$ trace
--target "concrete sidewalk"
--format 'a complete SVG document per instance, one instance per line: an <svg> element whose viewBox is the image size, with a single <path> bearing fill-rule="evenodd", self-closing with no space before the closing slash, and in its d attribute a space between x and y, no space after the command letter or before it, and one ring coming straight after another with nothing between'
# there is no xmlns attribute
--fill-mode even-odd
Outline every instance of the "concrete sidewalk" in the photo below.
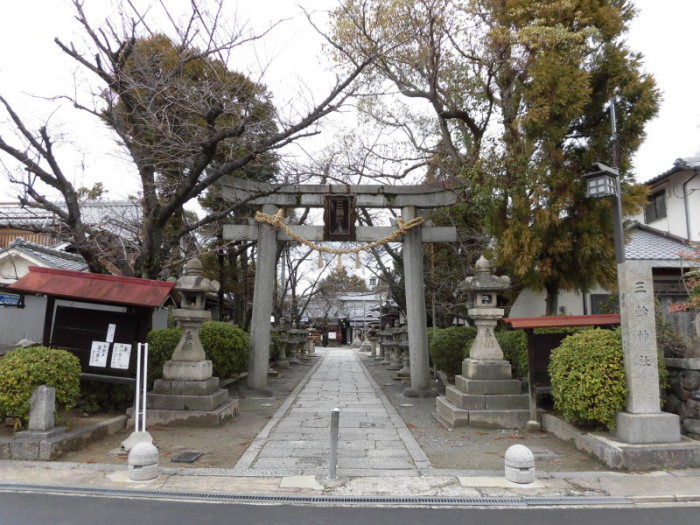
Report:
<svg viewBox="0 0 700 525"><path fill-rule="evenodd" d="M150 482L130 482L126 466L89 463L0 461L0 490L58 490L62 488L98 490L133 490L166 495L175 493L228 495L261 494L293 497L298 495L332 497L470 498L476 502L489 500L490 504L528 501L584 504L611 497L624 498L626 503L677 503L700 502L700 469L691 469L644 473L631 473L600 471L568 472L537 472L536 483L520 485L506 481L502 471L434 469L400 416L362 364L356 352L346 349L319 349L320 356L313 368L284 402L233 468L160 468L160 475ZM337 480L327 480L330 410L335 407L342 409Z"/></svg>

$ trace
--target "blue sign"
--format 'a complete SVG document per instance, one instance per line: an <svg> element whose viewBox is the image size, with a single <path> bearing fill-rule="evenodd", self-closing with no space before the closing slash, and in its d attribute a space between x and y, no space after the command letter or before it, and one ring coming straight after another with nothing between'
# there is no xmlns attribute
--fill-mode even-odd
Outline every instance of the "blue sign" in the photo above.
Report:
<svg viewBox="0 0 700 525"><path fill-rule="evenodd" d="M23 307L22 296L13 294L0 293L0 305L5 306Z"/></svg>

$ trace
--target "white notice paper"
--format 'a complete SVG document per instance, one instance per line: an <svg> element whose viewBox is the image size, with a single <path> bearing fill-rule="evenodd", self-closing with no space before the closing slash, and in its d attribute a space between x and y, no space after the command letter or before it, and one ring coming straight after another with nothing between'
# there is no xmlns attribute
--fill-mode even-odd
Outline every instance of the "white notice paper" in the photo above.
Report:
<svg viewBox="0 0 700 525"><path fill-rule="evenodd" d="M107 332L106 341L110 343L114 342L114 337L116 328L116 324L110 324L109 323Z"/></svg>
<svg viewBox="0 0 700 525"><path fill-rule="evenodd" d="M90 356L89 366L94 367L106 367L108 351L109 351L109 342L92 341L91 351Z"/></svg>
<svg viewBox="0 0 700 525"><path fill-rule="evenodd" d="M128 369L129 365L130 356L131 350L131 344L114 343L112 351L111 364L110 363L111 368L124 369Z"/></svg>

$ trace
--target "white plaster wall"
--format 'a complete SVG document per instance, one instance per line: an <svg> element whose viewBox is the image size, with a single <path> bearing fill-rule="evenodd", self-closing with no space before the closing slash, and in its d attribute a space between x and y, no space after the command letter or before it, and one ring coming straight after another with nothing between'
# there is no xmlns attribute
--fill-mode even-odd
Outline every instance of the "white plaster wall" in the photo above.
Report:
<svg viewBox="0 0 700 525"><path fill-rule="evenodd" d="M9 284L14 282L25 275L29 272L29 266L37 264L20 257L9 253L0 259L0 283Z"/></svg>
<svg viewBox="0 0 700 525"><path fill-rule="evenodd" d="M688 206L690 221L690 229L691 229L689 238L694 241L700 242L700 174L689 183L687 188L688 194Z"/></svg>
<svg viewBox="0 0 700 525"><path fill-rule="evenodd" d="M43 336L44 323L46 304L46 296L39 296L25 295L25 308L5 307L0 307L0 346L7 345L13 345L22 339L29 339L41 343Z"/></svg>
<svg viewBox="0 0 700 525"><path fill-rule="evenodd" d="M524 317L537 317L544 316L546 311L546 294L543 290L539 292L531 289L525 289L519 295L514 302L506 316L515 318ZM562 291L559 293L558 304L559 310L556 315L584 315L584 311L583 298L581 293L577 291ZM590 298L586 294L586 313L591 314ZM589 292L596 294L607 294L611 292L597 288Z"/></svg>
<svg viewBox="0 0 700 525"><path fill-rule="evenodd" d="M657 191L661 189L665 190L667 217L646 224L643 211L632 218L642 223L662 231L681 237L696 241L700 241L700 174L691 179L693 172L683 172L673 175L653 190ZM690 232L688 232L688 226L686 222L686 206L683 198L684 194L683 184L689 180L686 190L688 196L687 201L687 210L690 226Z"/></svg>

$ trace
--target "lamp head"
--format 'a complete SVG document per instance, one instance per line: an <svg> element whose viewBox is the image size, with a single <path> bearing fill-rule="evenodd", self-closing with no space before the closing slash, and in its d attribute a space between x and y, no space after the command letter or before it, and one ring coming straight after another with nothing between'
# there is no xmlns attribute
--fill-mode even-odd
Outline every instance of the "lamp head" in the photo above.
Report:
<svg viewBox="0 0 700 525"><path fill-rule="evenodd" d="M595 162L591 167L590 171L583 175L586 185L586 196L590 198L604 198L618 195L617 184L617 180L619 176L618 170L599 162Z"/></svg>

